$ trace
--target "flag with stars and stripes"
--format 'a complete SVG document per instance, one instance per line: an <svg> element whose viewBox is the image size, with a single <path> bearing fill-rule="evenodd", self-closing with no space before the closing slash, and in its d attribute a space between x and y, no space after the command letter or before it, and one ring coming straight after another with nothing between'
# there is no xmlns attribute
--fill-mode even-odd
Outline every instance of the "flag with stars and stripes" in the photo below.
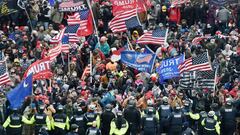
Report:
<svg viewBox="0 0 240 135"><path fill-rule="evenodd" d="M7 66L5 60L5 58L3 52L0 52L0 86L5 84L11 82L9 74L7 71Z"/></svg>
<svg viewBox="0 0 240 135"><path fill-rule="evenodd" d="M211 70L212 71L197 71L196 73L196 77L197 87L201 89L206 89L213 90L215 85L214 86L215 80L215 72Z"/></svg>
<svg viewBox="0 0 240 135"><path fill-rule="evenodd" d="M191 78L192 74L189 72L184 72L181 74L180 75L179 85L180 89L191 89L192 87L192 83Z"/></svg>
<svg viewBox="0 0 240 135"><path fill-rule="evenodd" d="M187 59L182 63L178 66L180 73L184 72L185 71L207 71L212 70L212 68L209 61L208 57L208 53L207 52L203 52L205 53L200 54L195 57L192 57Z"/></svg>
<svg viewBox="0 0 240 135"><path fill-rule="evenodd" d="M137 9L133 9L133 10L126 11L115 16L109 23L109 28L114 32L124 32L128 30L129 29L136 27L141 26L141 24L138 18Z"/></svg>
<svg viewBox="0 0 240 135"><path fill-rule="evenodd" d="M70 46L69 41L69 35L64 35L62 39L62 44L61 48L62 52L67 53L69 53Z"/></svg>
<svg viewBox="0 0 240 135"><path fill-rule="evenodd" d="M72 16L68 16L68 17L67 21L69 26L74 26L79 25L77 30L76 33L79 36L87 36L93 33L93 28L92 17L89 9L86 9L82 10L73 14Z"/></svg>
<svg viewBox="0 0 240 135"><path fill-rule="evenodd" d="M61 30L57 35L50 39L50 44L59 44L64 34L66 28L65 28Z"/></svg>
<svg viewBox="0 0 240 135"><path fill-rule="evenodd" d="M66 26L66 31L65 29L64 35L68 35L69 41L71 43L78 43L79 42L79 38L78 37L77 32L80 26L79 24L74 24L76 25L72 25Z"/></svg>
<svg viewBox="0 0 240 135"><path fill-rule="evenodd" d="M135 28L139 26L141 26L141 25L137 17L138 16L135 16L131 18L126 21L126 25L128 30Z"/></svg>
<svg viewBox="0 0 240 135"><path fill-rule="evenodd" d="M162 30L159 28L157 29L156 29L152 31L148 31L145 33L140 37L139 38L137 41L138 44L151 44L164 45L165 39L167 33L166 30Z"/></svg>
<svg viewBox="0 0 240 135"><path fill-rule="evenodd" d="M54 44L56 44L53 48L49 49L48 53L48 57L49 56L51 61L52 61L60 54L62 50L61 49L62 39L64 35L64 33L66 29L65 27L64 29L62 29L58 35L54 37ZM50 43L52 43L51 40Z"/></svg>
<svg viewBox="0 0 240 135"><path fill-rule="evenodd" d="M48 56L49 56L51 61L52 61L56 58L57 58L58 55L62 52L62 48L61 44L59 44L55 46L49 50Z"/></svg>

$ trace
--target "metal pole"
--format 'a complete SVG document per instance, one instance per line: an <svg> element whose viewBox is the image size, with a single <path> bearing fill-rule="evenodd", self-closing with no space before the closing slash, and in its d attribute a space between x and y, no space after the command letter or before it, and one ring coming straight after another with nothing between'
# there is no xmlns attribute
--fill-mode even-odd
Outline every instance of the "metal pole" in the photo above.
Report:
<svg viewBox="0 0 240 135"><path fill-rule="evenodd" d="M29 15L25 7L24 9L26 14L30 24L31 30L33 30L33 28L31 20Z"/></svg>

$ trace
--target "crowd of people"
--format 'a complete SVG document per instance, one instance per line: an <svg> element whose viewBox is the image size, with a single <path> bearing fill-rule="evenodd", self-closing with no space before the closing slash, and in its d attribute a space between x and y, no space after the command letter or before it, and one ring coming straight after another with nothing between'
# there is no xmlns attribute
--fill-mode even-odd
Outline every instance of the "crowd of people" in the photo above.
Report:
<svg viewBox="0 0 240 135"><path fill-rule="evenodd" d="M91 5L94 17L98 30L98 35L93 34L86 37L79 37L79 42L71 46L70 52L59 55L55 61L51 63L53 78L33 81L33 95L26 98L21 108L15 108L11 109L6 97L6 93L18 85L21 81L24 73L33 62L48 56L48 50L53 47L50 43L50 39L56 35L62 27L66 26L68 13L58 12L58 3L51 7L48 1L34 0L28 0L26 8L30 18L29 21L25 10L19 8L17 12L0 17L0 42L0 49L6 58L8 71L11 78L11 82L0 87L1 100L0 114L1 134L14 135L99 135L135 135L139 134L154 135L165 133L171 135L231 135L240 133L240 94L239 90L240 56L239 30L240 26L240 7L236 5L217 6L206 3L189 2L179 5L172 5L167 1L151 0L151 7L145 12L138 14L143 27L131 30L127 33L113 33L109 28L108 23L113 17L111 3L107 0L94 1ZM156 70L163 59L172 58L182 54L187 58L200 54L207 50L210 57L212 69L217 71L217 80L214 89L203 89L194 87L188 88L180 88L179 78L169 79L162 83ZM167 44L163 45L151 45L151 49L155 52L157 56L152 73L142 72L118 61L111 60L112 52L130 44L132 49L137 52L144 52L145 47L137 43L138 38L147 30L152 30L156 27L168 28ZM92 59L92 73L83 74L85 68L89 66ZM202 38L198 42L194 42L197 36Z"/></svg>

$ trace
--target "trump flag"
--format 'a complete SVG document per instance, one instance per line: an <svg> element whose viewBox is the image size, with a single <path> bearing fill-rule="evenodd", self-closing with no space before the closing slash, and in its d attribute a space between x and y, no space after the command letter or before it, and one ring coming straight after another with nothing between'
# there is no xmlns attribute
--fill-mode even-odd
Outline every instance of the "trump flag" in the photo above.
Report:
<svg viewBox="0 0 240 135"><path fill-rule="evenodd" d="M156 58L156 55L154 54L140 53L132 51L125 51L121 52L121 62L122 62L128 66L136 69L140 71L147 72L151 73L153 68L154 63Z"/></svg>
<svg viewBox="0 0 240 135"><path fill-rule="evenodd" d="M181 64L183 62L185 57L183 56L185 55L181 55L181 56L175 58L167 59L163 60L161 64L161 66L160 66L156 69L158 73L160 76L161 81L168 79L170 79L174 77L179 77L180 75L178 67L180 63Z"/></svg>
<svg viewBox="0 0 240 135"><path fill-rule="evenodd" d="M51 61L49 57L42 59L35 62L29 66L29 67L24 74L23 78L24 76L24 78L31 74L33 74L33 80L47 79L52 77L53 74L52 74L50 65Z"/></svg>

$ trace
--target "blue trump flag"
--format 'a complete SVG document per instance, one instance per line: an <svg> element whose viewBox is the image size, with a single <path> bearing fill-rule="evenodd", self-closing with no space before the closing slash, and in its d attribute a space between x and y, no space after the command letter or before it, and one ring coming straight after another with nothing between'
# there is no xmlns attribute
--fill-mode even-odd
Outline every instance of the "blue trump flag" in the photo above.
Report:
<svg viewBox="0 0 240 135"><path fill-rule="evenodd" d="M163 60L161 64L161 66L159 66L156 70L158 73L160 77L161 82L167 79L170 79L175 77L179 77L180 75L178 67L179 63L180 65L184 60L185 59L184 55L181 55L181 56L169 59Z"/></svg>
<svg viewBox="0 0 240 135"><path fill-rule="evenodd" d="M154 63L156 58L156 55L155 54L145 53L140 53L133 51L123 51L121 54L121 62L122 62L128 66L136 69L140 71L147 72L151 73L153 68Z"/></svg>
<svg viewBox="0 0 240 135"><path fill-rule="evenodd" d="M7 94L7 99L9 100L10 104L10 108L17 108L21 107L22 104L26 96L28 96L32 94L32 79L33 75L31 73L26 79L22 81L19 85L9 92Z"/></svg>

